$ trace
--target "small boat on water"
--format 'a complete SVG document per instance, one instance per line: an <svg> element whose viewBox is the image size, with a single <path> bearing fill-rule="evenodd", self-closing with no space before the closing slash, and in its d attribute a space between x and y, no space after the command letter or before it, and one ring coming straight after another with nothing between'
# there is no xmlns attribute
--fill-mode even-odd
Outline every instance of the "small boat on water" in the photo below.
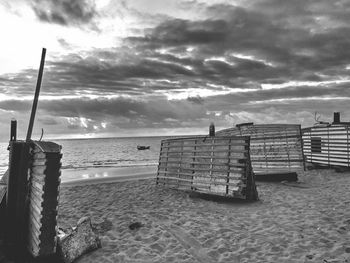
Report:
<svg viewBox="0 0 350 263"><path fill-rule="evenodd" d="M138 145L137 148L139 150L146 150L150 149L150 146L142 146Z"/></svg>

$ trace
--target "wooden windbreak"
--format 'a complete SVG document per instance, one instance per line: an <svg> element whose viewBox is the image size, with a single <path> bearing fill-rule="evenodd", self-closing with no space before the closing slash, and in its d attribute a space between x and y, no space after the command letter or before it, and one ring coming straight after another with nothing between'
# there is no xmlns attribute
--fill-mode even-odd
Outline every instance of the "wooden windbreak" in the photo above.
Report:
<svg viewBox="0 0 350 263"><path fill-rule="evenodd" d="M27 209L28 201L27 197L28 189L28 174L30 154L30 144L23 141L10 141L9 168L9 172L7 181L6 204L5 243L8 251L12 254L22 254L26 249L26 241L27 227L26 223L27 217Z"/></svg>
<svg viewBox="0 0 350 263"><path fill-rule="evenodd" d="M56 252L57 238L57 221L58 201L60 181L60 175L61 159L62 155L60 146L52 142L34 142L31 148L32 163L30 167L29 193L28 226L27 250L35 257L41 257L51 255Z"/></svg>
<svg viewBox="0 0 350 263"><path fill-rule="evenodd" d="M157 178L157 184L177 189L193 191L204 193L251 200L257 200L257 193L251 167L249 149L250 137L218 137L196 136L191 137L162 140L161 145Z"/></svg>
<svg viewBox="0 0 350 263"><path fill-rule="evenodd" d="M315 164L326 166L333 166L350 167L350 160L349 156L350 150L350 143L349 139L350 135L349 126L345 124L334 124L332 125L327 125L310 127L302 129L303 137L303 148L306 161Z"/></svg>
<svg viewBox="0 0 350 263"><path fill-rule="evenodd" d="M304 160L302 146L302 142L301 129L300 125L288 124L250 124L240 124L235 127L218 131L216 132L216 136L227 136L231 135L246 136L250 136L250 154L252 166L254 174L258 175L279 174L304 171Z"/></svg>

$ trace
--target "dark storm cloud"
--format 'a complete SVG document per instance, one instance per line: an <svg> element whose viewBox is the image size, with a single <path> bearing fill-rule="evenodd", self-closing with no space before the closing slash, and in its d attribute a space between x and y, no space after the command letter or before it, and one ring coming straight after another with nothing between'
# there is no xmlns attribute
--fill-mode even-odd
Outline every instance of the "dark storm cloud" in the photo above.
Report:
<svg viewBox="0 0 350 263"><path fill-rule="evenodd" d="M206 120L206 111L203 105L196 104L189 101L169 101L162 97L154 98L150 100L144 101L121 97L114 99L92 99L84 98L56 100L42 100L39 102L37 115L36 130L39 135L41 128L44 128L46 134L67 128L73 132L96 132L96 128L104 132L115 132L115 129L162 128L174 128L187 127L195 121ZM0 118L2 114L1 109L6 108L15 111L14 115L19 117L23 115L28 115L31 103L29 102L24 103L18 100L0 101ZM103 127L102 123L108 123L107 128Z"/></svg>
<svg viewBox="0 0 350 263"><path fill-rule="evenodd" d="M201 98L198 94L198 96L191 97L191 96L187 98L187 101L189 101L195 104L203 104L204 100L205 99Z"/></svg>
<svg viewBox="0 0 350 263"><path fill-rule="evenodd" d="M262 41L272 41L267 39L271 35L275 40L279 33L283 33L281 27L272 23L268 16L259 13L255 11L249 11L239 7L217 5L208 7L209 13L215 13L211 19L201 20L196 21L180 19L174 19L166 21L157 26L150 34L146 35L144 39L140 38L134 40L153 42L162 45L209 44L213 44L218 45L213 52L224 51L219 48L227 48L229 42L232 47L238 46L243 43L250 45L255 44L260 37ZM212 8L215 12L211 10Z"/></svg>
<svg viewBox="0 0 350 263"><path fill-rule="evenodd" d="M102 117L110 116L115 117L123 117L131 119L136 118L143 118L146 122L159 121L163 121L167 119L172 119L180 121L192 120L205 115L205 111L202 106L193 104L185 101L168 101L163 98L154 99L146 101L143 101L126 98L117 98L115 99L67 99L56 101L42 101L40 104L40 108L54 115L66 117L71 117L82 116L93 119L99 119Z"/></svg>
<svg viewBox="0 0 350 263"><path fill-rule="evenodd" d="M251 88L252 83L257 86L262 83L283 83L289 81L321 81L326 76L345 76L349 73L345 68L350 60L350 40L346 37L350 30L346 23L347 19L339 6L320 1L321 7L313 11L314 1L279 3L272 1L258 1L246 8L224 5L206 5L206 12L209 18L201 20L191 20L167 18L143 37L125 38L123 47L92 50L89 56L83 58L76 54L69 55L58 61L48 61L47 65L51 67L46 72L44 83L47 92L54 93L59 88L62 93L83 90L101 94L112 92L122 93L131 95L150 94L155 91L165 91L180 88L172 83L158 82L163 79L174 81L181 79L184 88L201 88L209 83L234 88ZM334 20L337 14L344 23L329 30L317 29L317 17L322 15ZM206 60L214 56L221 56L231 63L218 60ZM333 7L332 12L325 12L321 6ZM235 53L251 56L252 58L235 57ZM189 47L195 48L191 54L185 50ZM67 40L60 39L61 45L67 45ZM195 5L195 2L188 2L187 5ZM25 77L21 76L18 80L23 81ZM203 3L200 10L204 10ZM24 87L18 89L25 91ZM165 52L159 52L162 48Z"/></svg>
<svg viewBox="0 0 350 263"><path fill-rule="evenodd" d="M194 70L198 75L204 79L211 79L216 81L225 80L229 80L228 84L234 85L237 78L243 78L261 80L280 78L282 82L287 76L294 77L295 73L290 68L285 66L292 56L289 50L281 48L276 37L280 34L285 35L284 30L275 25L271 24L269 18L255 12L248 12L241 8L235 8L231 7L221 10L226 13L230 13L229 19L193 21L185 20L170 20L163 23L155 28L152 33L144 37L132 38L127 39L127 41L148 51L164 48L172 49L172 51L179 54L183 53L182 49L187 46L192 46L196 48L196 52L192 59ZM235 65L230 65L219 61L203 63L205 59L211 56L223 56L232 58L234 52L241 52L256 55L261 59L282 64L277 67L272 67L259 61L255 61L237 58L233 58ZM160 56L153 53L153 56Z"/></svg>
<svg viewBox="0 0 350 263"><path fill-rule="evenodd" d="M225 41L229 31L227 22L223 20L206 20L198 22L191 22L184 20L178 19L166 21L155 28L152 33L150 37L152 41L156 41L161 43L165 43L173 45L180 44L201 44L216 43L220 42Z"/></svg>
<svg viewBox="0 0 350 263"><path fill-rule="evenodd" d="M205 101L207 106L208 107L213 110L227 110L238 111L244 109L260 109L275 105L285 105L290 107L290 111L294 106L294 110L299 110L307 108L310 109L309 105L313 107L318 104L317 108L322 108L326 105L338 106L340 108L344 108L348 102L345 100L325 101L320 99L316 100L302 100L312 97L317 97L319 98L324 97L328 98L335 97L346 97L350 98L350 89L347 88L349 84L335 84L331 86L318 86L312 87L308 86L296 87L292 87L281 89L259 90L252 92L229 94L225 95L208 97ZM289 98L300 98L300 100L288 101ZM270 100L286 100L279 102L274 102Z"/></svg>
<svg viewBox="0 0 350 263"><path fill-rule="evenodd" d="M56 119L48 117L40 117L42 118L38 118L38 121L43 124L46 125L55 125L59 124L59 123Z"/></svg>
<svg viewBox="0 0 350 263"><path fill-rule="evenodd" d="M168 86L155 83L145 86L144 82L148 80L169 79L177 79L180 75L189 76L193 75L193 73L180 65L158 61L154 61L146 59L127 64L119 65L113 65L106 63L102 63L97 60L89 61L83 59L78 62L73 63L63 62L53 62L49 64L54 67L47 73L45 83L49 90L55 91L58 87L62 92L72 90L78 91L80 90L84 91L88 90L93 91L93 94L98 93L100 96L107 92L111 92L133 95L149 93L155 90L164 89L170 89L169 84Z"/></svg>
<svg viewBox="0 0 350 263"><path fill-rule="evenodd" d="M71 47L71 46L65 39L61 38L60 38L56 40L58 41L58 43L64 48L70 49Z"/></svg>
<svg viewBox="0 0 350 263"><path fill-rule="evenodd" d="M10 100L6 100L0 101L0 109L8 111L27 112L31 109L31 102L27 101L24 101L12 99Z"/></svg>
<svg viewBox="0 0 350 263"><path fill-rule="evenodd" d="M81 24L85 24L89 23L93 19L96 14L95 5L93 1L87 0L60 0L56 1L52 0L48 0L42 1L34 0L32 4L32 8L37 16L41 21L46 22L53 23L66 26L69 25Z"/></svg>
<svg viewBox="0 0 350 263"><path fill-rule="evenodd" d="M277 6L277 14L266 8L253 8L247 9L225 5L214 5L207 8L208 13L212 15L211 20L194 21L174 19L164 22L158 26L149 34L144 37L130 38L129 41L150 49L165 47L178 47L190 45L196 46L199 50L196 55L199 59L211 55L221 55L225 56L229 53L234 52L252 55L272 63L275 67L254 61L239 61L235 67L230 67L224 64L216 63L214 70L208 65L200 70L203 76L215 75L215 70L224 77L229 76L251 78L261 81L265 80L272 81L277 78L282 82L289 79L300 80L307 80L311 78L316 78L314 71L323 74L333 74L344 69L350 58L349 40L347 37L349 29L346 18L341 26L326 31L323 25L317 25L317 19L322 15L326 15L321 7L313 12L309 11L313 1L284 3L279 8L276 2L266 1L260 5ZM345 15L347 11L343 11L338 7L333 13ZM333 19L333 14L326 19ZM325 2L321 2L326 6L329 5Z"/></svg>

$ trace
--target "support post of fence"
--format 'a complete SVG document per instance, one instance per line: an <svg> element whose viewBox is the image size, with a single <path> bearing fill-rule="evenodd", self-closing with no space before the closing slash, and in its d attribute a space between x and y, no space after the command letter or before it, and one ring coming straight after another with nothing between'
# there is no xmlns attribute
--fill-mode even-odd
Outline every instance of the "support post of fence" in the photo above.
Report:
<svg viewBox="0 0 350 263"><path fill-rule="evenodd" d="M211 123L209 127L209 136L211 137L215 137L215 127L214 123Z"/></svg>
<svg viewBox="0 0 350 263"><path fill-rule="evenodd" d="M340 112L334 112L334 115L333 124L339 124L340 122Z"/></svg>
<svg viewBox="0 0 350 263"><path fill-rule="evenodd" d="M14 119L12 119L11 122L10 138L10 141L16 141L17 139L17 121Z"/></svg>
<svg viewBox="0 0 350 263"><path fill-rule="evenodd" d="M11 141L10 144L9 173L6 200L6 218L5 241L8 250L12 255L22 257L26 251L25 244L27 237L27 211L28 201L27 197L28 191L28 175L30 152L30 144L23 141Z"/></svg>

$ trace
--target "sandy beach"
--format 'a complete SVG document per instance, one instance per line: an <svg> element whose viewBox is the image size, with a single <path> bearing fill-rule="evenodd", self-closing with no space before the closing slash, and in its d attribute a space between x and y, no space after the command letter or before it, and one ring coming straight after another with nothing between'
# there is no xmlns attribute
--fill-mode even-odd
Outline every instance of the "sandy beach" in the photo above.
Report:
<svg viewBox="0 0 350 263"><path fill-rule="evenodd" d="M59 213L59 226L64 227L74 226L78 219L83 216L90 216L102 240L102 248L81 257L77 262L350 262L350 173L336 173L332 170L312 170L299 177L300 183L292 184L257 182L260 201L250 203L239 201L211 200L197 195L164 188L155 184L155 179L148 179L92 184L85 180L82 185L62 184L61 189ZM143 226L131 231L128 226L135 222L140 222Z"/></svg>

